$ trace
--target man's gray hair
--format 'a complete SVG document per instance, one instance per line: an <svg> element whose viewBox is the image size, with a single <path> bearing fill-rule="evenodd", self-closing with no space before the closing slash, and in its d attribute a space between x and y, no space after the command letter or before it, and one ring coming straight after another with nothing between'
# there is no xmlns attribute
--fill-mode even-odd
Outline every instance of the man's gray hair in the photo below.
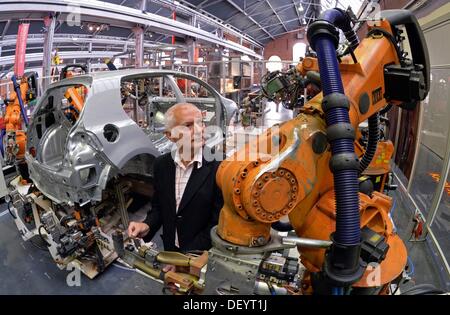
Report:
<svg viewBox="0 0 450 315"><path fill-rule="evenodd" d="M200 111L198 107L193 104L189 103L177 103L168 109L165 114L164 117L165 131L169 131L174 127L175 127L176 122L175 121L175 111L180 108L185 107L189 108L190 107L196 109Z"/></svg>

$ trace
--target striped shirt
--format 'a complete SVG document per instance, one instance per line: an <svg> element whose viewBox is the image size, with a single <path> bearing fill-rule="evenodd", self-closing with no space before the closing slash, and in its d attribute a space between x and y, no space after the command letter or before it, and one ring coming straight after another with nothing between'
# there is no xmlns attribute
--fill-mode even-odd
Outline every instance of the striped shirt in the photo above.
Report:
<svg viewBox="0 0 450 315"><path fill-rule="evenodd" d="M178 213L179 206L186 187L190 177L194 168L195 162L197 163L197 168L201 168L202 164L202 149L200 149L194 156L193 160L186 166L182 163L180 155L178 150L175 154L174 161L176 166L175 179L175 189L176 209L176 213ZM179 247L178 236L177 230L175 233L175 243L176 247Z"/></svg>

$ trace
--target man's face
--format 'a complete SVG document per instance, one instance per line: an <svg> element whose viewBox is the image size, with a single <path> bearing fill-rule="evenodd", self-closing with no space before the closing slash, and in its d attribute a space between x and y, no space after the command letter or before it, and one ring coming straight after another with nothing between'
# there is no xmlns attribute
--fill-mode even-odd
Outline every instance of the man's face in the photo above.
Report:
<svg viewBox="0 0 450 315"><path fill-rule="evenodd" d="M199 109L188 106L175 109L174 113L175 125L168 136L171 141L176 143L177 148L188 154L193 150L193 152L197 152L197 150L203 146L203 133L204 127L202 114Z"/></svg>

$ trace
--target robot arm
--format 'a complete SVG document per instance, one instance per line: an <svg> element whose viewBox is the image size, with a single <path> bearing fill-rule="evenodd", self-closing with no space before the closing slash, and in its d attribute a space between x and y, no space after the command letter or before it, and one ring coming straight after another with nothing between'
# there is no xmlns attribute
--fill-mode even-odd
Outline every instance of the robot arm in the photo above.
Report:
<svg viewBox="0 0 450 315"><path fill-rule="evenodd" d="M416 19L410 12L402 10L384 12L377 26L369 27L369 36L359 43L355 33L351 29L349 16L340 9L325 11L321 19L313 23L308 30L308 39L317 53L317 59L308 57L296 69L305 76L308 71L319 69L323 91L305 105L300 115L293 119L270 129L255 142L248 145L221 164L216 178L224 196L224 206L221 212L217 232L221 239L232 244L251 247L265 246L270 240L270 229L272 224L287 214L298 236L333 241L330 250L302 250L302 260L310 272L323 271L329 282L336 288L359 284L367 279L366 268L360 257L362 243L366 234L374 233L384 238L386 245L398 258L393 258L386 249L377 262L383 263L382 284L389 282L401 273L406 261L406 250L400 239L392 233L392 226L387 216L392 199L379 193L368 196L359 193L358 181L359 161L354 149L355 131L359 124L383 109L387 103L412 108L427 95L429 88L429 64L426 45ZM405 25L409 38L415 39L411 46L413 58L410 62L404 58L400 47L401 41L397 26ZM335 56L339 36L336 27L343 29L351 48L351 55L342 56L340 64ZM360 286L371 286L365 282Z"/></svg>

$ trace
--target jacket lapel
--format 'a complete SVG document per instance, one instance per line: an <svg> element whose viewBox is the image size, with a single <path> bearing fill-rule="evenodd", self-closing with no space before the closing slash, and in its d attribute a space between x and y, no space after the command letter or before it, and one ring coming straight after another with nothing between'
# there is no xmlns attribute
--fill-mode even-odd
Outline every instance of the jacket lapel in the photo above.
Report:
<svg viewBox="0 0 450 315"><path fill-rule="evenodd" d="M195 167L193 170L186 187L179 205L178 213L179 215L186 205L187 205L199 188L207 178L210 172L210 165L203 158L202 167L200 168Z"/></svg>
<svg viewBox="0 0 450 315"><path fill-rule="evenodd" d="M175 216L176 212L176 207L175 186L175 163L172 158L170 154L169 154L166 160L166 166L167 176L163 176L163 178L155 180L163 180L165 177L167 181L167 185L164 187L167 187L167 191L169 203L171 211Z"/></svg>

